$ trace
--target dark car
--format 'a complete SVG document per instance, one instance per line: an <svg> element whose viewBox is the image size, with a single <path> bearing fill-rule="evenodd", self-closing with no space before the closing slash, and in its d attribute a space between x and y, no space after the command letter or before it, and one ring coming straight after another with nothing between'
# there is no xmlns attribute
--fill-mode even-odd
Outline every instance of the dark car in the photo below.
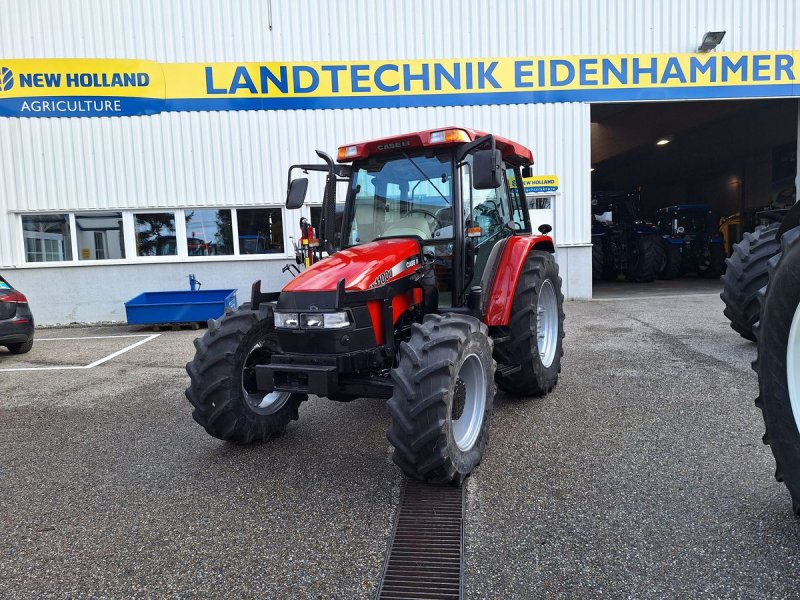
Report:
<svg viewBox="0 0 800 600"><path fill-rule="evenodd" d="M4 346L13 354L26 353L32 349L34 334L34 320L26 297L20 292L15 289L0 275L0 346Z"/></svg>

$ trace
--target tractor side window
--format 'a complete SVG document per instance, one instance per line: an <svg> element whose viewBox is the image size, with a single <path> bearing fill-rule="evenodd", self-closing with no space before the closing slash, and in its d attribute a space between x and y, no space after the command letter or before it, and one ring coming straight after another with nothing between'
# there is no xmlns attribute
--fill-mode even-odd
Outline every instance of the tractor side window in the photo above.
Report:
<svg viewBox="0 0 800 600"><path fill-rule="evenodd" d="M525 204L523 200L524 188L524 183L521 178L516 177L518 174L515 168L509 167L506 170L506 176L511 202L514 225L516 232L521 233L530 232L530 228L528 225L527 212Z"/></svg>

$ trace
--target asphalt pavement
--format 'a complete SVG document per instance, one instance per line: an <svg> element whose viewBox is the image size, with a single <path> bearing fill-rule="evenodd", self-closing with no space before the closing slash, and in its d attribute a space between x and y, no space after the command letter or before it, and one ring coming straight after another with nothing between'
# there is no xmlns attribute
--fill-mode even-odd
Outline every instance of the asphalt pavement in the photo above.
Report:
<svg viewBox="0 0 800 600"><path fill-rule="evenodd" d="M188 381L182 366L193 356L192 339L202 332L168 331L151 339L149 331L125 327L42 329L32 352L24 357L0 354L0 598L88 597L369 598L375 594L399 496L401 473L391 462L385 434L389 419L384 402L362 399L345 405L314 399L304 404L283 438L244 449L212 438L193 422L183 391ZM792 515L787 490L773 480L773 458L760 440L763 426L754 402L757 381L749 367L756 350L727 326L714 287L636 289L636 298L625 298L625 283L599 290L600 301L566 303L567 331L562 376L553 395L519 401L501 395L496 399L488 453L467 484L466 585L468 598L685 597L797 597L800 578L800 521Z"/></svg>

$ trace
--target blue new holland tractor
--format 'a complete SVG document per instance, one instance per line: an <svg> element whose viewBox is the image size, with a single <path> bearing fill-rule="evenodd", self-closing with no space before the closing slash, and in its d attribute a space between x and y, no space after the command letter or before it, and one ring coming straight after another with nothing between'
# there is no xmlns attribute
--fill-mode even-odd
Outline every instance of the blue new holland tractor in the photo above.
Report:
<svg viewBox="0 0 800 600"><path fill-rule="evenodd" d="M666 207L657 211L657 228L661 238L661 244L657 251L659 255L658 276L663 279L673 279L691 271L702 277L719 278L725 270L725 255L723 237L711 222L711 210L708 204L686 204Z"/></svg>

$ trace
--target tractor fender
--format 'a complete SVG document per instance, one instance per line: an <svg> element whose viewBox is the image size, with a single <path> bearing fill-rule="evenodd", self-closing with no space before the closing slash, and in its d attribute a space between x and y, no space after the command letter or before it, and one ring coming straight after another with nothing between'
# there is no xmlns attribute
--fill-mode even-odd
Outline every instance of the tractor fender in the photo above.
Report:
<svg viewBox="0 0 800 600"><path fill-rule="evenodd" d="M800 201L797 201L792 207L782 220L777 233L777 239L780 239L784 233L795 227L800 226Z"/></svg>
<svg viewBox="0 0 800 600"><path fill-rule="evenodd" d="M489 326L503 326L508 324L516 288L526 257L532 249L555 253L555 247L552 237L545 235L536 235L534 236L513 236L508 238L497 266L493 284L488 299L484 322Z"/></svg>

